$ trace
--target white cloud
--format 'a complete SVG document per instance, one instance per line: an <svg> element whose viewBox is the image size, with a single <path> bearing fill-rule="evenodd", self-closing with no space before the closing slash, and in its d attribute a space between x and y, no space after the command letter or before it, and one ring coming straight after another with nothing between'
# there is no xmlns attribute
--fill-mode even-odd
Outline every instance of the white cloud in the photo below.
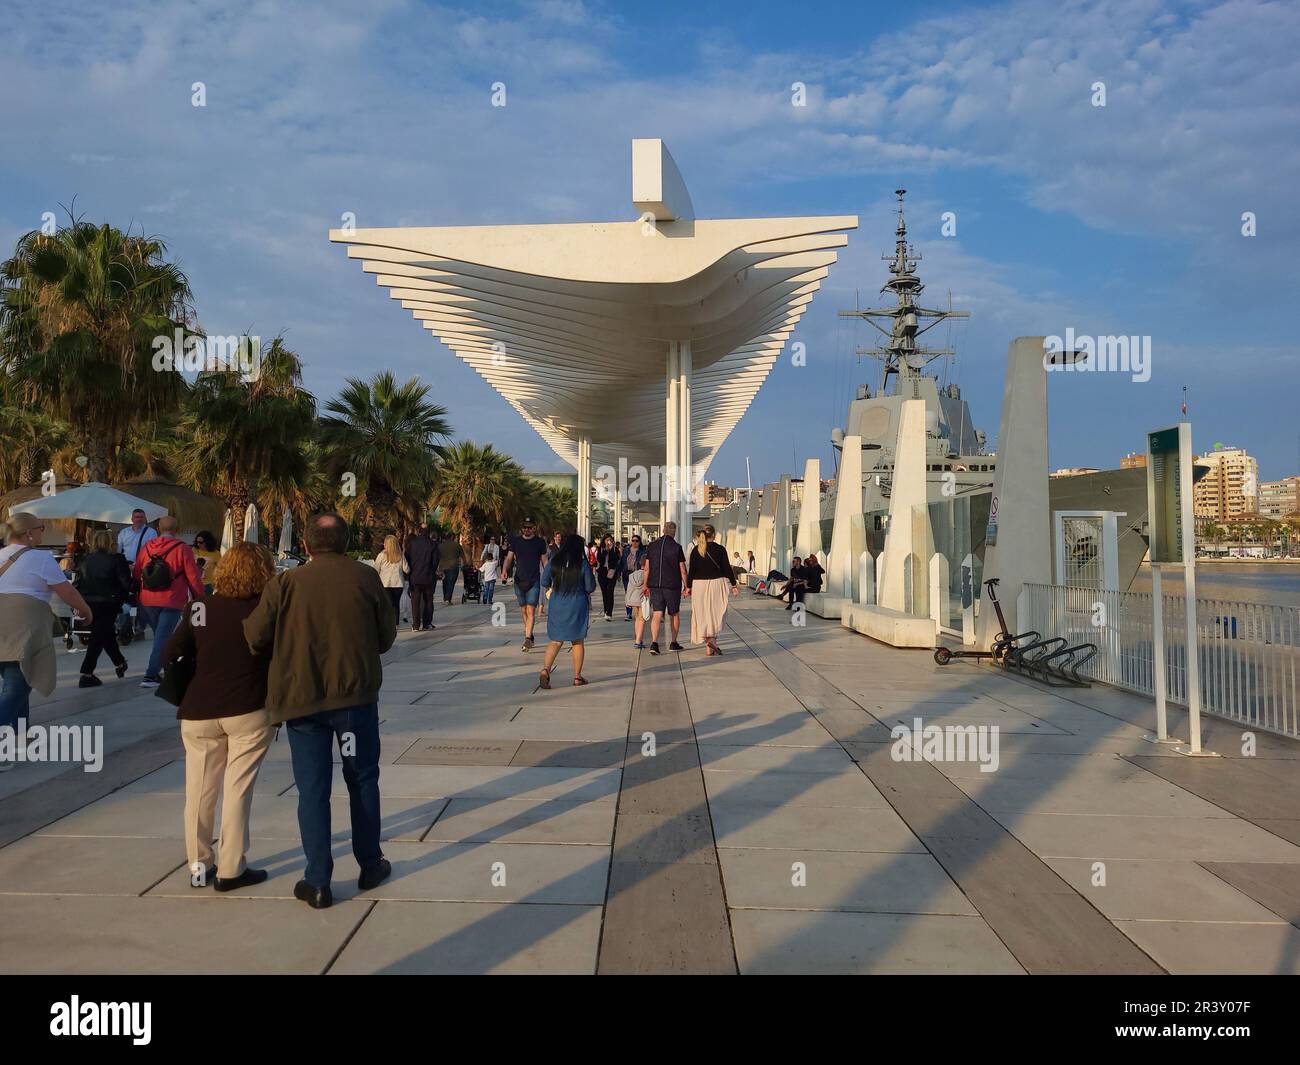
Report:
<svg viewBox="0 0 1300 1065"><path fill-rule="evenodd" d="M26 149L0 163L9 226L25 232L33 204L78 201L79 212L162 233L190 270L205 319L297 337L313 387L322 393L361 363L408 366L436 380L444 402L503 424L507 449L545 449L486 387L384 300L324 234L349 209L363 226L629 218L627 140L648 134L668 139L703 214L806 212L781 186L862 181L854 197L872 196L923 174L932 187L957 188L973 173L1025 194L1024 225L997 254L975 242L922 240L928 281L974 312L968 338L999 376L1006 340L1065 318L1100 322L1115 293L1079 287L1063 254L1060 270L1024 270L1013 248L1035 243L1034 210L1074 217L1090 228L1183 250L1188 277L1142 276L1140 262L1116 261L1116 284L1137 278L1154 307L1178 307L1181 344L1220 327L1229 309L1209 299L1218 284L1240 284L1262 303L1285 303L1297 228L1292 189L1299 186L1300 22L1291 6L1254 0L1166 5L1150 0L1012 2L910 23L862 48L852 36L835 49L744 52L726 32L698 32L695 59L661 73L656 33L593 5L553 0L483 10L402 0L379 3L177 5L165 0L106 6L89 0L54 11L32 6L7 9L0 39L0 136ZM810 331L858 286L874 291L892 222L886 202L872 205L809 318ZM1261 235L1251 244L1238 235L1241 210L1257 211ZM509 106L489 107L491 81L508 83ZM809 107L791 108L789 86L807 82ZM190 85L208 83L208 108L190 107ZM1090 107L1090 85L1106 80L1108 107ZM1213 343L1186 346L1188 361L1209 357ZM917 199L918 220L944 208Z"/></svg>

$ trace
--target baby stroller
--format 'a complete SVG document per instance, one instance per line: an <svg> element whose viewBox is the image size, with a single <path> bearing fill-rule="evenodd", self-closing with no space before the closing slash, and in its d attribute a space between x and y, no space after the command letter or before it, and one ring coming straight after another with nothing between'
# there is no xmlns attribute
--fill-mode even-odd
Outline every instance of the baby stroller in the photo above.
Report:
<svg viewBox="0 0 1300 1065"><path fill-rule="evenodd" d="M462 604L469 602L482 603L482 581L478 570L472 566L467 564L462 568L463 580Z"/></svg>

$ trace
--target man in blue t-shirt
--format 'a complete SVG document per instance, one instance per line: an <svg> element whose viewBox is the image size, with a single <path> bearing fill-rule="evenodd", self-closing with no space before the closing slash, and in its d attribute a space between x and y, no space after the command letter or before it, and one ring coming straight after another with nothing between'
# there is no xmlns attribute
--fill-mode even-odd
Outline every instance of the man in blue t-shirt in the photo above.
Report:
<svg viewBox="0 0 1300 1065"><path fill-rule="evenodd" d="M662 536L648 546L643 564L646 591L650 599L652 612L650 625L651 655L659 655L658 633L664 614L668 614L671 633L670 650L681 651L682 647L678 641L680 626L680 603L687 574L684 551L675 539L677 528L675 522L665 522Z"/></svg>
<svg viewBox="0 0 1300 1065"><path fill-rule="evenodd" d="M516 600L522 610L525 634L522 649L525 653L531 650L534 644L533 631L536 613L540 597L540 578L542 561L546 553L546 541L536 533L536 524L532 518L525 518L521 525L521 534L510 538L508 554L503 565L503 573L513 574Z"/></svg>

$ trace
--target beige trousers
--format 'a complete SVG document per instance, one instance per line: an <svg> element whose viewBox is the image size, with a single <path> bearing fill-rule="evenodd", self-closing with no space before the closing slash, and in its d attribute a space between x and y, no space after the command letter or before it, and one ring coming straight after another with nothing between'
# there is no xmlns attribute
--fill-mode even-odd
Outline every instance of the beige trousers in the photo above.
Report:
<svg viewBox="0 0 1300 1065"><path fill-rule="evenodd" d="M181 734L186 753L186 797L184 818L187 855L192 875L198 870L205 880L214 872L225 880L243 874L249 842L249 820L256 777L273 736L266 709L246 714L207 720L181 720ZM214 856L212 844L217 800L225 782L219 852Z"/></svg>

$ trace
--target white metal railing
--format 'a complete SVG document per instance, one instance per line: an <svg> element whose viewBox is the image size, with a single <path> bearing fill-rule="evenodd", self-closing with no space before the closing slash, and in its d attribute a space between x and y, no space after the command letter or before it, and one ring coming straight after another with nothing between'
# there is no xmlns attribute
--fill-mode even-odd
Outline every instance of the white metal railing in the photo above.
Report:
<svg viewBox="0 0 1300 1065"><path fill-rule="evenodd" d="M1297 676L1300 671L1300 608L1197 597L1197 634L1202 709L1254 728L1300 738L1300 705L1297 701ZM1064 636L1070 644L1095 643L1100 653L1080 672L1094 680L1144 694L1154 694L1153 617L1151 593L1105 591L1089 587L1025 584L1017 624L1022 631L1036 630L1046 637ZM1187 705L1187 643L1185 601L1182 596L1164 596L1165 671L1169 701Z"/></svg>

